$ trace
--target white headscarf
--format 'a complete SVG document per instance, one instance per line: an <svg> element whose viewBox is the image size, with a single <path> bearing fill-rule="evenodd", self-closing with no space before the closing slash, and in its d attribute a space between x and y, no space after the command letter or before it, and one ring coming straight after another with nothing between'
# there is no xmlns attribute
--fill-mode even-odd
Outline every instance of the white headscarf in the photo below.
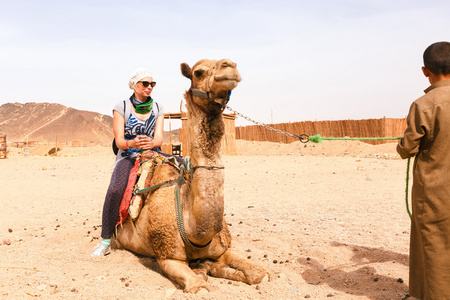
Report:
<svg viewBox="0 0 450 300"><path fill-rule="evenodd" d="M152 74L146 69L142 68L140 68L136 70L131 74L131 77L129 81L129 88L133 90L138 81L139 81L143 78L147 77L151 77L153 78Z"/></svg>

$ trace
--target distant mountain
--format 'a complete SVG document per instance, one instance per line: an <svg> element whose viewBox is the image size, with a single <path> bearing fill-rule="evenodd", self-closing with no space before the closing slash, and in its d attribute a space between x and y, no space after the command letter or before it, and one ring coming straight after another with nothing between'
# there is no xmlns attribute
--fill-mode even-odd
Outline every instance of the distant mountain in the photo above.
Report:
<svg viewBox="0 0 450 300"><path fill-rule="evenodd" d="M60 104L50 103L8 103L0 106L0 132L6 134L8 141L56 141L79 141L83 143L100 143L109 142L113 140L112 117L94 112L77 110Z"/></svg>
<svg viewBox="0 0 450 300"><path fill-rule="evenodd" d="M111 143L113 139L113 120L111 116L89 111L77 110L60 104L52 103L8 103L0 106L0 135L6 134L8 142L53 142L57 139L60 142L80 142L83 144L102 144ZM172 141L178 141L178 129L172 132ZM165 131L164 136L165 143L169 142L169 133Z"/></svg>

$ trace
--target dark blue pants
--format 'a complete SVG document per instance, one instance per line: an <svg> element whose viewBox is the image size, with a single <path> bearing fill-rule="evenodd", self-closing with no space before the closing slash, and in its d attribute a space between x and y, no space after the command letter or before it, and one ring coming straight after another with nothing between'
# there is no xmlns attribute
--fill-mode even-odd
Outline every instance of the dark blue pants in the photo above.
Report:
<svg viewBox="0 0 450 300"><path fill-rule="evenodd" d="M114 232L119 216L119 210L122 199L127 186L130 173L135 164L136 158L125 157L117 162L113 171L110 183L105 199L103 208L102 221L102 228L101 237L104 239L110 239Z"/></svg>

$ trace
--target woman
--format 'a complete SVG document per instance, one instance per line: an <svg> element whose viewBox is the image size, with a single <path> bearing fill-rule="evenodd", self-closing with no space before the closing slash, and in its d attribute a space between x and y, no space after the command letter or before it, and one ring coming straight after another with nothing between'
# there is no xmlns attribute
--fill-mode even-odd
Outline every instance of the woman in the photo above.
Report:
<svg viewBox="0 0 450 300"><path fill-rule="evenodd" d="M139 151L151 149L160 152L160 147L163 141L164 113L163 107L154 101L150 96L156 83L148 70L144 69L138 69L132 75L129 81L129 88L135 91L130 98L120 102L113 108L113 129L115 138L115 142L119 150L116 156L116 162L104 203L102 219L102 241L95 249L91 256L102 256L110 253L110 242L117 222L119 217L119 207L128 182L129 174L135 163Z"/></svg>

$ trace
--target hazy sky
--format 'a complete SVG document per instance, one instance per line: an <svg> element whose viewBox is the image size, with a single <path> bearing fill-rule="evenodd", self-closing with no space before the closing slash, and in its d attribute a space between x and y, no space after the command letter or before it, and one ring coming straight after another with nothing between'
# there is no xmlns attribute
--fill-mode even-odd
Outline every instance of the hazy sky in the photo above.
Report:
<svg viewBox="0 0 450 300"><path fill-rule="evenodd" d="M44 1L0 0L0 105L10 102L42 102L59 103L70 107L112 115L112 107L121 100L129 97L128 79L132 71L140 67L148 68L152 72L157 83L152 95L169 112L179 112L182 95L191 83L180 74L180 63L185 62L191 65L203 58L217 59L229 58L236 62L243 80L233 92L229 106L243 114L263 123L275 123L317 120L359 119L388 117L397 118L406 116L411 102L421 95L429 84L421 72L422 54L426 47L436 41L450 40L450 1L386 0L312 0L188 1L94 1ZM246 121L238 118L237 125L251 125Z"/></svg>

